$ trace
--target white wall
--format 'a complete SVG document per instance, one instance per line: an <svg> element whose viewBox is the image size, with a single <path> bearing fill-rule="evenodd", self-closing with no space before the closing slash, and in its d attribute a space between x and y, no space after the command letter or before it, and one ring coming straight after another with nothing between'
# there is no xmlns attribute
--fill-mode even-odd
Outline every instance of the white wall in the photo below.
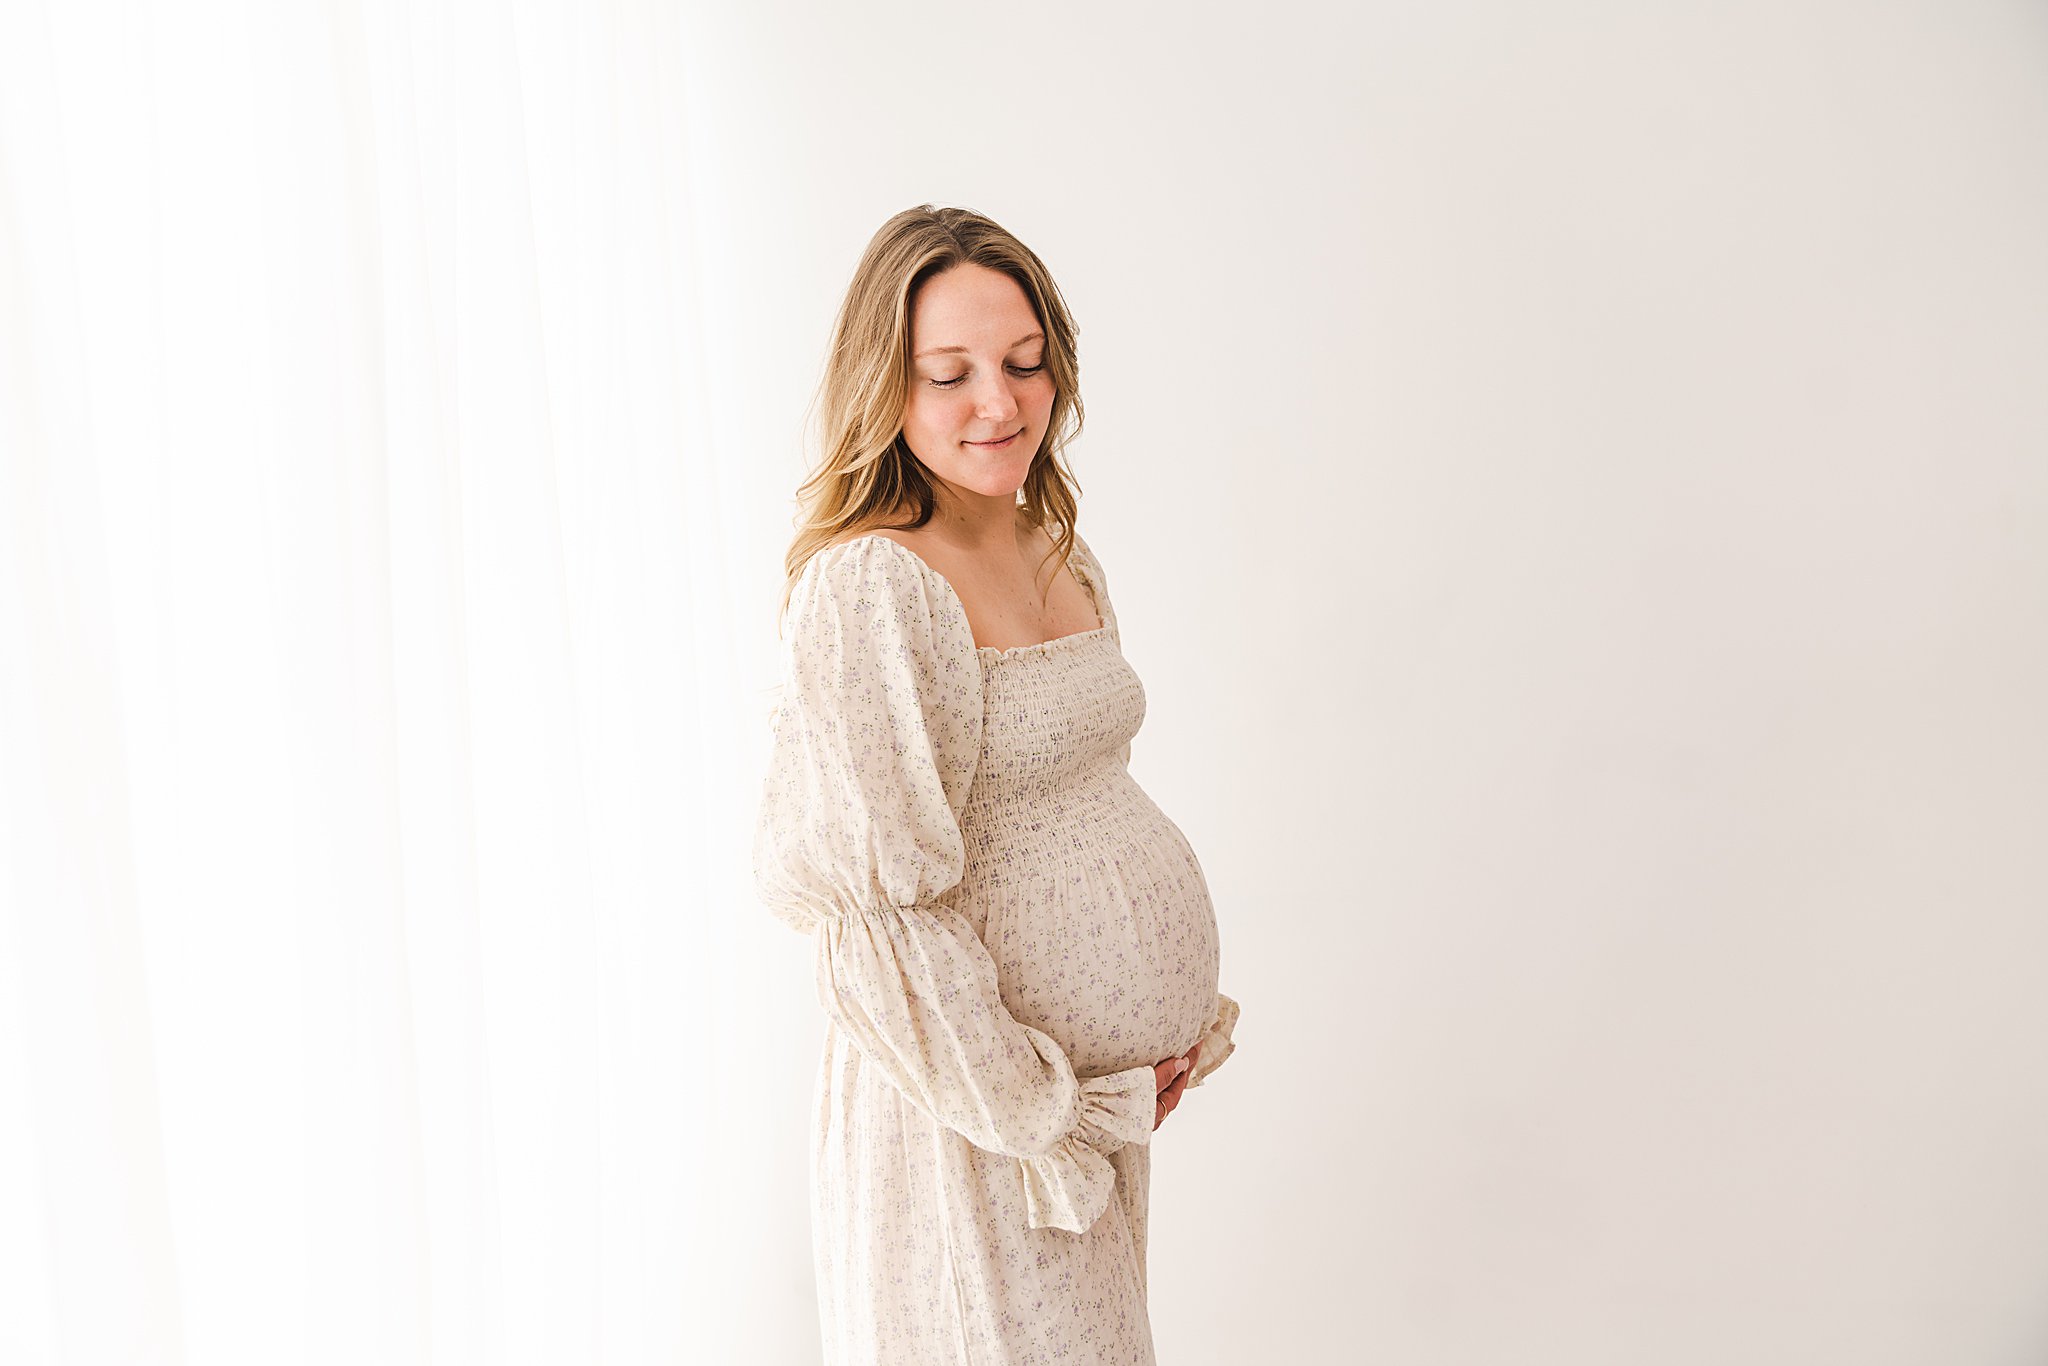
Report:
<svg viewBox="0 0 2048 1366"><path fill-rule="evenodd" d="M1045 257L1080 319L1089 427L1076 452L1086 533L1104 560L1151 707L1133 769L1200 850L1218 901L1241 1051L1163 1132L1155 1166L1152 1313L1164 1362L2019 1364L2048 1354L2048 722L2048 256L2048 19L2037 6L1946 0L1943 4L715 6L687 18L686 76L716 441L732 483L735 610L759 623L758 688L773 683L773 604L804 415L838 295L866 238L890 213L925 200L987 211ZM734 1361L815 1359L804 1169L809 1084L821 1027L800 942L748 907L743 846L735 845L716 944L745 1000L717 1086L735 1115L718 1233L728 1248Z"/></svg>

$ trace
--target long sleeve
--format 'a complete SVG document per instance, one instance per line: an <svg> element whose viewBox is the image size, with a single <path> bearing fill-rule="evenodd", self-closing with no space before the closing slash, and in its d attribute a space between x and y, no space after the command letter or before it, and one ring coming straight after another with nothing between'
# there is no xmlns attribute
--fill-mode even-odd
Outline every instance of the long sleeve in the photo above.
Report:
<svg viewBox="0 0 2048 1366"><path fill-rule="evenodd" d="M786 678L756 830L754 866L757 893L776 918L813 936L817 998L857 1049L917 1107L985 1150L1016 1159L1030 1227L1085 1232L1110 1203L1115 1172L1106 1155L1124 1143L1149 1143L1156 1108L1151 1066L1081 1079L1055 1040L1011 1016L1001 1000L995 963L975 929L945 900L964 875L966 848L959 819L979 761L982 717L980 662L964 612L914 552L884 536L863 536L817 551L792 590Z"/></svg>

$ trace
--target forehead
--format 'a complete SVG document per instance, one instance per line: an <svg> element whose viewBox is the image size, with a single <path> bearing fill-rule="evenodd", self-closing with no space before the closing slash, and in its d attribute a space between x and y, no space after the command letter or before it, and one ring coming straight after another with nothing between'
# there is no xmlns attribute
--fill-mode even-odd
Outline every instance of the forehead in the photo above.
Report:
<svg viewBox="0 0 2048 1366"><path fill-rule="evenodd" d="M927 280L920 289L911 312L912 354L934 347L963 347L973 350L1003 351L1015 344L1018 338L1038 330L1037 318L1022 287L1007 274L977 265L961 265Z"/></svg>

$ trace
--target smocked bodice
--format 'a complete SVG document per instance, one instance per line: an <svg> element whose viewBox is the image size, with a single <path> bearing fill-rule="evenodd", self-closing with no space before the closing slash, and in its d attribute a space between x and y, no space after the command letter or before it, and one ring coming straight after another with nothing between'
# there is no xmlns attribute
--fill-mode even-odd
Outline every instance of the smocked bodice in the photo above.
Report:
<svg viewBox="0 0 2048 1366"><path fill-rule="evenodd" d="M1142 683L1118 650L1106 627L1055 640L1024 653L981 652L984 719L980 760L961 820L985 840L1083 817L1087 803L1110 799L1112 790L1128 780L1125 757L1146 713Z"/></svg>

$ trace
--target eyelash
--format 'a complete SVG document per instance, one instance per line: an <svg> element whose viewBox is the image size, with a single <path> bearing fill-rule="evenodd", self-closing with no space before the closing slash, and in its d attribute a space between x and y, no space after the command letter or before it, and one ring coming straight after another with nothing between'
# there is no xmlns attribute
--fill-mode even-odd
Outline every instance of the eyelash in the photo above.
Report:
<svg viewBox="0 0 2048 1366"><path fill-rule="evenodd" d="M949 389L956 386L965 379L963 375L947 381L927 380L928 384L941 389ZM1021 375L1033 375L1044 369L1044 361L1039 364L1031 367L1009 367L1015 372Z"/></svg>

